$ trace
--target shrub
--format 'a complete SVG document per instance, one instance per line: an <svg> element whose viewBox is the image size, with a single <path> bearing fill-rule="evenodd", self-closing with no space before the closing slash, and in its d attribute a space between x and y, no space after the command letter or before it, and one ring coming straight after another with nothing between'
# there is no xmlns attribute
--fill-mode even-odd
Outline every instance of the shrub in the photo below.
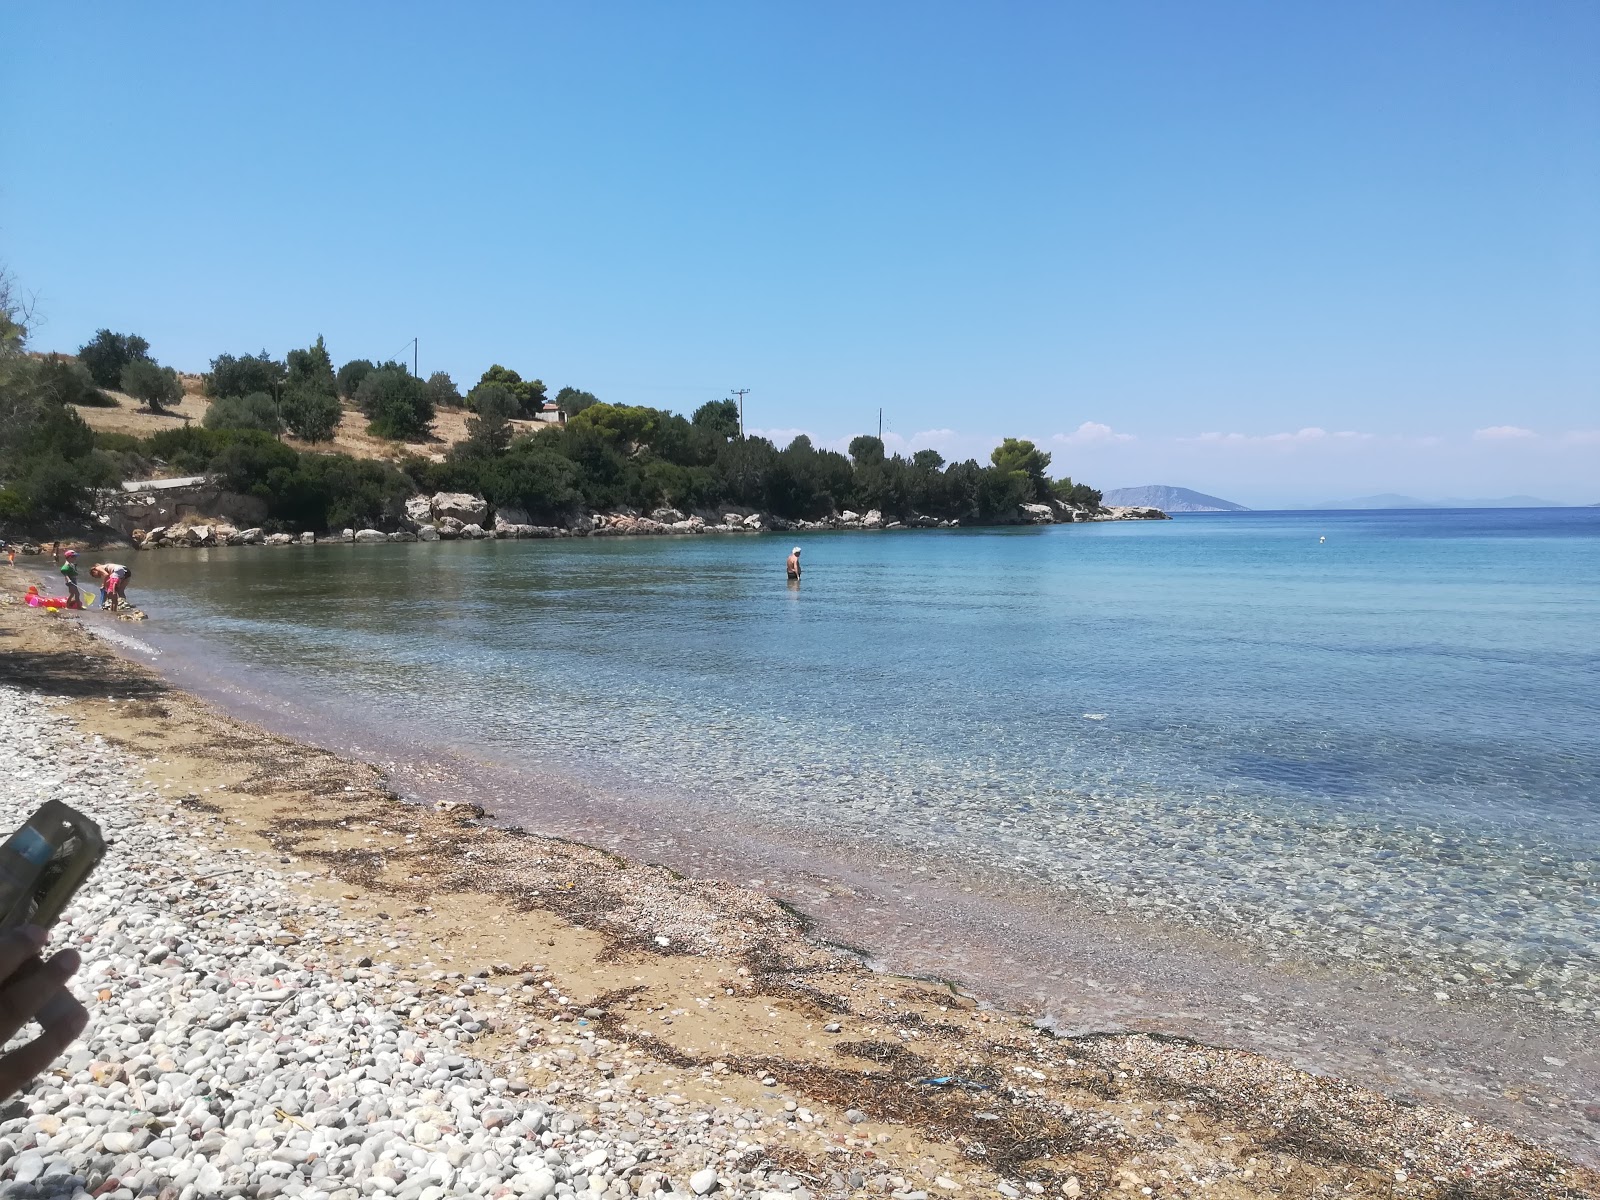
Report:
<svg viewBox="0 0 1600 1200"><path fill-rule="evenodd" d="M468 395L466 400L467 406L476 410L478 406L478 397L482 390L493 385L499 385L509 389L516 398L518 407L515 415L527 417L531 416L542 408L546 395L546 385L540 380L524 380L515 370L495 364L486 371Z"/></svg>
<svg viewBox="0 0 1600 1200"><path fill-rule="evenodd" d="M449 374L444 372L436 372L431 374L426 383L431 400L436 407L460 407L464 402L461 394Z"/></svg>
<svg viewBox="0 0 1600 1200"><path fill-rule="evenodd" d="M312 443L332 440L343 414L343 410L337 398L333 393L291 383L286 387L280 407L283 423L294 436Z"/></svg>
<svg viewBox="0 0 1600 1200"><path fill-rule="evenodd" d="M204 393L213 399L228 396L244 396L256 393L266 393L276 398L287 373L287 367L263 350L258 354L238 356L223 354L212 360L210 373L205 376Z"/></svg>
<svg viewBox="0 0 1600 1200"><path fill-rule="evenodd" d="M244 397L225 396L213 401L209 406L203 419L203 426L212 429L257 429L276 435L281 427L278 409L271 396L264 393L254 393Z"/></svg>
<svg viewBox="0 0 1600 1200"><path fill-rule="evenodd" d="M57 403L96 407L115 407L117 403L97 386L87 366L78 360L56 355L52 355L36 364L36 376L39 386Z"/></svg>
<svg viewBox="0 0 1600 1200"><path fill-rule="evenodd" d="M143 338L136 335L118 334L106 329L97 330L94 338L79 349L77 358L87 368L94 383L103 388L118 389L124 368L134 362L149 360L149 343Z"/></svg>
<svg viewBox="0 0 1600 1200"><path fill-rule="evenodd" d="M323 338L320 334L314 344L306 350L291 350L286 357L286 385L329 395L337 394L336 377Z"/></svg>
<svg viewBox="0 0 1600 1200"><path fill-rule="evenodd" d="M556 402L565 412L569 418L600 402L594 394L570 387L563 387L556 393Z"/></svg>
<svg viewBox="0 0 1600 1200"><path fill-rule="evenodd" d="M739 407L736 401L729 399L723 399L709 402L697 408L692 417L692 424L704 428L725 440L737 437L740 431Z"/></svg>
<svg viewBox="0 0 1600 1200"><path fill-rule="evenodd" d="M369 431L379 436L399 440L417 439L427 435L433 416L433 406L425 384L401 368L388 367L372 371L365 377L357 391L356 401L369 420Z"/></svg>
<svg viewBox="0 0 1600 1200"><path fill-rule="evenodd" d="M353 400L363 380L376 368L370 360L358 359L346 363L337 371L336 386L338 395L347 400Z"/></svg>
<svg viewBox="0 0 1600 1200"><path fill-rule="evenodd" d="M120 381L121 390L145 404L151 412L162 413L168 405L173 405L182 400L183 390L175 371L169 367L162 367L147 359L132 361L122 369Z"/></svg>

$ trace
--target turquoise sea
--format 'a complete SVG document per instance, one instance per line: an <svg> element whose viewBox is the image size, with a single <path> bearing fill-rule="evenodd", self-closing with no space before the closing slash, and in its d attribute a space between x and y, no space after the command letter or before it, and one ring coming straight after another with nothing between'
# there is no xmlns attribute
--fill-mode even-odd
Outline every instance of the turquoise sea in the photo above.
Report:
<svg viewBox="0 0 1600 1200"><path fill-rule="evenodd" d="M152 619L137 630L175 676L267 723L384 761L412 791L488 793L498 816L775 889L819 913L826 928L897 968L939 970L1073 1029L1143 1025L1244 1042L1404 1089L1444 1091L1574 1145L1593 1138L1578 1109L1600 1079L1595 1034L1600 1008L1600 509L1203 514L1164 521L996 530L804 534L804 581L785 585L786 535L180 551L138 555L131 592ZM1515 1089L1543 1090L1530 1114Z"/></svg>

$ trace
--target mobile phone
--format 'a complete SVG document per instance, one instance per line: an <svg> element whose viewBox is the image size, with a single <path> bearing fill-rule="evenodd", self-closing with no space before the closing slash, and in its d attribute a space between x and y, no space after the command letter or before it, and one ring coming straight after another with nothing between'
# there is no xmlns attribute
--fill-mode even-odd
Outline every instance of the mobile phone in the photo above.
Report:
<svg viewBox="0 0 1600 1200"><path fill-rule="evenodd" d="M101 831L94 821L59 801L48 801L0 846L0 929L28 923L50 928L102 857L105 849Z"/></svg>

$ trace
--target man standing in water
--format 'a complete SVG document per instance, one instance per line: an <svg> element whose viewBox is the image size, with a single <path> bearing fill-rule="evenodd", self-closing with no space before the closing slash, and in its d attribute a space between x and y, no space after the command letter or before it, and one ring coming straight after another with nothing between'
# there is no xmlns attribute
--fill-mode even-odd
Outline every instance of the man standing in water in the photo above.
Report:
<svg viewBox="0 0 1600 1200"><path fill-rule="evenodd" d="M801 569L800 560L801 548L796 546L788 557L786 565L786 573L789 581L798 581L801 576Z"/></svg>

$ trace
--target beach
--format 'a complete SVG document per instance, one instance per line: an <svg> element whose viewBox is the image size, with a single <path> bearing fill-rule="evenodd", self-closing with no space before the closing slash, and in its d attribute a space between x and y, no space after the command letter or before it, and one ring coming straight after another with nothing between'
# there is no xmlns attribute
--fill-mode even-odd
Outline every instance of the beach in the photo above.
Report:
<svg viewBox="0 0 1600 1200"><path fill-rule="evenodd" d="M1600 1187L1593 1172L1439 1105L1386 1097L1255 1054L1136 1032L1062 1037L951 984L871 971L851 953L811 941L800 918L758 891L628 861L601 849L480 824L470 796L440 813L400 801L376 769L241 724L121 658L74 619L35 614L8 596L3 619L7 818L18 822L65 773L84 807L116 831L112 851L55 938L85 955L80 989L93 1015L83 1044L0 1123L0 1174L48 1196L122 1180L105 1194L237 1195L670 1194L875 1194L1585 1196Z"/></svg>

